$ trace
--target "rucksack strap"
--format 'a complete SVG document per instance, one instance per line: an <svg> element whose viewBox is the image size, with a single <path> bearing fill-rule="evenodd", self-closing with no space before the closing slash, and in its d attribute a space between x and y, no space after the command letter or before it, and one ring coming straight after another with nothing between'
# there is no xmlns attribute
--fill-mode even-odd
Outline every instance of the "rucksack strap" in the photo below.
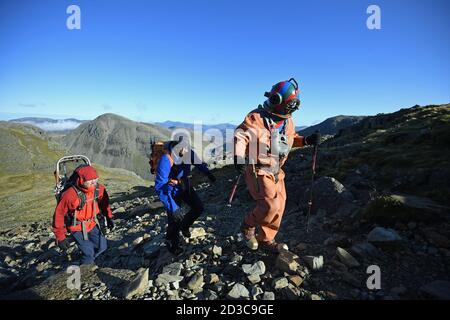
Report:
<svg viewBox="0 0 450 320"><path fill-rule="evenodd" d="M79 204L77 208L75 210L73 216L72 226L76 226L77 224L77 213L82 210L86 203L86 195L80 190L75 186L71 186L75 191L76 192L79 199ZM94 192L94 198L93 200L94 204L93 213L97 212L98 206L98 199L100 191L100 188L98 184Z"/></svg>
<svg viewBox="0 0 450 320"><path fill-rule="evenodd" d="M100 188L98 184L97 184L96 188L94 192L93 207L94 205L93 211L94 209L93 213L94 211L94 217L96 217L95 211L96 212L97 212L98 206L98 199L100 190L99 190ZM99 209L98 211L100 211Z"/></svg>
<svg viewBox="0 0 450 320"><path fill-rule="evenodd" d="M271 130L277 129L276 127L276 123L270 116L266 111L263 115L263 118L268 130L271 132L273 131ZM279 133L284 135L285 133L288 119L284 119L282 124L278 130Z"/></svg>
<svg viewBox="0 0 450 320"><path fill-rule="evenodd" d="M82 209L86 203L86 195L79 189L75 186L72 186L75 191L76 192L78 197L80 201L79 204L77 208L78 211L82 210Z"/></svg>

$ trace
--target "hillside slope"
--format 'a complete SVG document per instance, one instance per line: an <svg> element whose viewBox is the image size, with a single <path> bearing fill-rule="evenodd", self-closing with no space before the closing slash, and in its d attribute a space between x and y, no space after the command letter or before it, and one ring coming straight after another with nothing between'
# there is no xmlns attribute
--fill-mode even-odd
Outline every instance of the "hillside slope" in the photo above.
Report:
<svg viewBox="0 0 450 320"><path fill-rule="evenodd" d="M334 135L338 133L342 129L349 127L365 118L364 116L350 116L340 115L333 117L329 118L320 123L306 128L299 131L300 135L308 136L318 130L320 131L322 135Z"/></svg>
<svg viewBox="0 0 450 320"><path fill-rule="evenodd" d="M170 130L154 125L136 122L114 114L104 114L91 121L84 123L64 137L62 139L62 144L72 153L79 153L87 155L94 162L113 168L123 168L135 172L143 178L150 179L148 156L150 153L150 138L165 140L170 139Z"/></svg>
<svg viewBox="0 0 450 320"><path fill-rule="evenodd" d="M66 154L64 149L40 129L33 126L6 122L0 122L0 219L1 223L0 230L28 222L34 222L42 219L49 220L53 213L56 204L53 192L55 182L53 174L57 160ZM145 186L150 183L144 180L133 173L122 169L112 169L93 163L101 176L101 181L109 186L113 194L121 191L125 191L135 186Z"/></svg>

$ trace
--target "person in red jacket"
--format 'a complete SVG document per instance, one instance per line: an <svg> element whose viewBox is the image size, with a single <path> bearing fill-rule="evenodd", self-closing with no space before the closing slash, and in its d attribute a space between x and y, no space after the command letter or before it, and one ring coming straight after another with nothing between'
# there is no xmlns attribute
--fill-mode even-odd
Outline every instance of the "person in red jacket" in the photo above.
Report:
<svg viewBox="0 0 450 320"><path fill-rule="evenodd" d="M98 183L98 176L96 170L91 166L83 166L78 168L74 171L75 177L75 183L62 194L55 210L53 221L53 231L55 235L58 247L65 252L69 247L69 243L66 237L68 231L74 238L82 254L81 264L90 264L94 262L95 258L107 249L107 241L100 228L97 215L101 214L106 217L108 230L112 230L114 227L109 201L109 197L104 186Z"/></svg>

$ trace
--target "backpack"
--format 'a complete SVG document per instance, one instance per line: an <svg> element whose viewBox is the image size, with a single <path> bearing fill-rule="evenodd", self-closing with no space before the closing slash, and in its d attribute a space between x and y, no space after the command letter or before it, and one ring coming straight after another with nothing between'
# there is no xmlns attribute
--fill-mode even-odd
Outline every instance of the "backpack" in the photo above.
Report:
<svg viewBox="0 0 450 320"><path fill-rule="evenodd" d="M68 189L73 188L75 192L76 192L79 199L79 204L76 210L80 211L84 206L86 203L86 195L76 186L76 182L78 178L78 171L79 169L90 165L86 164L82 164L77 167L73 172L69 178L65 181L61 192L60 192L55 195L56 197L57 203L59 203L63 193L68 190ZM94 201L98 202L99 190L99 186L98 184L94 192Z"/></svg>
<svg viewBox="0 0 450 320"><path fill-rule="evenodd" d="M151 153L149 159L150 168L151 174L155 174L158 163L162 155L165 153L166 149L166 143L162 141L151 141Z"/></svg>

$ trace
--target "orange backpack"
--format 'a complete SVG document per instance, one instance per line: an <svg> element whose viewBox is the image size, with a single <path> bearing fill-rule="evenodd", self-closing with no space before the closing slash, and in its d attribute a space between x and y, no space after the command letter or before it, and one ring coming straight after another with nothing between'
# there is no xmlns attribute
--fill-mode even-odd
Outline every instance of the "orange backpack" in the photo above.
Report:
<svg viewBox="0 0 450 320"><path fill-rule="evenodd" d="M159 160L161 157L165 152L165 142L161 141L151 141L151 151L149 163L150 165L151 174L155 174L156 170Z"/></svg>

